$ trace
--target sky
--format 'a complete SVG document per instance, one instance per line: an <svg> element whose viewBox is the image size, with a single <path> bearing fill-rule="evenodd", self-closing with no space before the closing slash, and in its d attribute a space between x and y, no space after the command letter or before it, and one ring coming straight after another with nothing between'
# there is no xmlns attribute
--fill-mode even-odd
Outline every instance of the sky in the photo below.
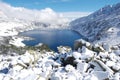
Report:
<svg viewBox="0 0 120 80"><path fill-rule="evenodd" d="M12 6L15 7L22 7L32 10L40 10L44 9L49 8L58 13L62 13L65 18L68 18L72 20L78 18L85 16L86 16L101 8L107 5L112 5L120 2L120 0L0 0L0 2L7 3L7 4Z"/></svg>
<svg viewBox="0 0 120 80"><path fill-rule="evenodd" d="M37 10L43 9L48 7L52 9L57 12L93 12L105 6L106 5L110 5L115 4L119 2L120 2L120 0L1 0L1 1L9 4L15 7L24 7L30 9L39 9Z"/></svg>

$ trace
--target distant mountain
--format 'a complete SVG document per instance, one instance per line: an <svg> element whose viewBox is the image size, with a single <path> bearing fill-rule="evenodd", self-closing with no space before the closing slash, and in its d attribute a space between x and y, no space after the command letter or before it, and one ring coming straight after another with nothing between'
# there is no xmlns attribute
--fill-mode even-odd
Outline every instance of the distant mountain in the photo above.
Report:
<svg viewBox="0 0 120 80"><path fill-rule="evenodd" d="M35 28L39 29L37 28L42 29L55 29L55 28L59 29L68 28L65 26L68 26L68 19L67 19L62 16L60 15L62 14L57 13L51 9L50 8L46 8L41 10L33 10L21 7L14 7L6 3L2 2L0 2L0 36L7 36L19 34L17 33L19 32L28 30L37 29Z"/></svg>
<svg viewBox="0 0 120 80"><path fill-rule="evenodd" d="M111 6L111 5L106 6L91 14L85 17L80 18L75 20L70 23L72 29L79 32L82 35L88 39L89 41L93 42L97 42L104 43L102 42L109 43L110 43L114 45L114 44L118 44L120 43L119 39L120 41L120 3L116 4Z"/></svg>

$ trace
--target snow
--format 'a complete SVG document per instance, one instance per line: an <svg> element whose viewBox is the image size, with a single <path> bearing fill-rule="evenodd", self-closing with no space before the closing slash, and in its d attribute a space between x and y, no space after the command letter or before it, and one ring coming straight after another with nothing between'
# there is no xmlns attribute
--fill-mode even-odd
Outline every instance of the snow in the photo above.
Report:
<svg viewBox="0 0 120 80"><path fill-rule="evenodd" d="M114 72L111 68L111 67L114 69L119 71L120 69L120 62L113 62L119 59L120 61L120 57L116 55L114 55L114 59L112 59L109 61L107 61L106 56L109 57L111 56L107 56L113 54L114 53L105 54L108 52L101 52L105 57L100 57L102 55L95 55L94 52L88 49L86 53L84 49L83 48L81 53L80 53L76 51L67 52L63 54L59 53L49 52L46 51L44 54L40 52L30 50L25 52L25 54L19 55L13 55L15 56L7 55L0 55L0 76L1 80L11 80L9 79L18 80L39 80L37 79L44 80L48 79L55 80L94 80L101 80L109 78L115 80L113 79L119 80L120 74L119 72ZM66 64L64 67L64 61L68 59L70 56L75 58L73 59L75 59L72 64ZM94 56L94 58L88 61L89 57L92 57L87 53L93 54ZM102 59L105 59L106 63L104 63L103 64ZM89 56L87 57L83 54L87 54ZM65 60L62 61L60 61L64 58ZM86 49L86 48L84 45L83 47ZM64 51L64 47L62 47L62 48ZM72 65L75 64L76 64L76 66ZM83 58L84 57L85 57L87 58Z"/></svg>
<svg viewBox="0 0 120 80"><path fill-rule="evenodd" d="M89 15L85 17L79 18L71 22L70 25L72 30L76 31L81 34L81 35L85 37L85 39L95 44L98 43L98 44L102 44L106 43L110 45L108 46L114 46L120 44L119 39L120 41L120 30L119 25L120 15L119 11L120 13L120 3L117 4L113 6L111 6L109 5L102 8Z"/></svg>
<svg viewBox="0 0 120 80"><path fill-rule="evenodd" d="M49 52L44 50L44 52L40 51L30 50L26 50L24 54L12 53L7 55L3 53L0 54L0 79L3 80L55 80L102 80L106 79L115 80L119 80L120 78L120 53L119 45L114 45L114 49L112 49L110 43L115 44L118 42L114 42L117 40L119 43L119 34L120 30L117 26L113 28L116 25L112 25L109 29L104 32L100 33L102 34L104 33L106 34L101 36L103 37L107 36L109 38L105 38L101 39L101 41L102 45L99 45L99 42L91 47L95 48L100 47L100 48L105 51L100 51L96 52L89 48L91 45L90 43L83 40L77 40L83 44L85 44L80 47L78 47L78 51L72 51L71 47L65 46L60 46L56 48L58 48L58 52L52 52L54 51ZM0 18L0 32L1 40L4 40L4 37L12 36L11 37L8 44L10 44L14 45L19 48L19 47L23 47L25 46L22 42L24 39L18 36L19 32L28 30L35 29L35 26L39 27L44 26L43 25L48 27L47 29L60 27L61 29L61 23L65 25L62 25L63 28L66 24L67 20L52 10L53 9L47 8L39 11L37 10L31 10L19 7L20 8L10 6L10 5L0 2L0 16L1 14ZM102 28L94 28L95 24L94 22L91 26L90 25L87 29L86 27L89 23L90 22L86 23L85 18L82 18L81 24L85 23L87 25L83 26L85 28L79 28L78 25L79 23L74 22L77 26L77 30L83 34L90 39L96 38L96 34L98 34L100 30L107 26L105 26L101 25ZM97 12L90 16L89 15L88 21L94 18L93 16L98 16L98 14L104 17L104 14L101 14L107 12L111 13L110 10L112 7L107 6L107 7L101 9L100 12ZM110 16L105 19L107 20L111 20ZM93 28L90 28L90 32L89 33L89 27L91 27L92 26ZM42 44L41 43L36 46L41 46ZM96 21L100 19L98 18L97 17ZM114 38L115 40L110 40ZM14 15L10 15L13 14L14 12ZM117 7L119 7L118 4ZM112 21L111 24L113 24ZM9 15L8 13L9 10ZM33 15L32 17L30 16ZM35 22L38 21L40 22ZM90 35L85 35L88 34ZM118 37L117 39L115 38ZM13 54L15 55L10 55Z"/></svg>
<svg viewBox="0 0 120 80"><path fill-rule="evenodd" d="M100 71L96 71L92 73L100 80L103 80L109 78L109 73L107 72Z"/></svg>
<svg viewBox="0 0 120 80"><path fill-rule="evenodd" d="M25 44L21 42L25 39L19 37L15 37L15 36L11 38L13 39L9 41L9 44L16 45L14 46L20 47L24 47L25 45Z"/></svg>
<svg viewBox="0 0 120 80"><path fill-rule="evenodd" d="M77 70L80 72L85 73L87 71L88 65L89 64L85 63L79 62L77 65Z"/></svg>
<svg viewBox="0 0 120 80"><path fill-rule="evenodd" d="M20 47L24 47L25 45L25 44L21 42L25 39L22 37L23 38L19 37L15 37L18 36L20 32L36 29L46 29L44 30L49 29L47 30L52 29L66 29L68 26L68 19L67 19L63 17L58 13L57 13L50 8L46 8L41 10L32 10L21 7L14 7L6 3L2 2L0 2L0 36L2 41L4 41L4 37L8 37L9 36L13 38L10 38L10 40L9 44L16 45L14 46Z"/></svg>
<svg viewBox="0 0 120 80"><path fill-rule="evenodd" d="M84 46L82 48L82 53L80 54L85 55L81 58L83 59L85 59L92 58L94 56L94 52L89 50Z"/></svg>
<svg viewBox="0 0 120 80"><path fill-rule="evenodd" d="M74 67L71 65L66 65L65 70L68 72L70 72L74 70Z"/></svg>
<svg viewBox="0 0 120 80"><path fill-rule="evenodd" d="M81 58L81 53L77 52L73 52L72 55L74 58L79 59Z"/></svg>
<svg viewBox="0 0 120 80"><path fill-rule="evenodd" d="M0 32L0 36L6 36L17 35L18 34L17 30L16 32L14 28L20 26L24 26L22 24L11 22L9 22L5 23L7 22L3 22L1 23L0 24L0 28L1 26Z"/></svg>

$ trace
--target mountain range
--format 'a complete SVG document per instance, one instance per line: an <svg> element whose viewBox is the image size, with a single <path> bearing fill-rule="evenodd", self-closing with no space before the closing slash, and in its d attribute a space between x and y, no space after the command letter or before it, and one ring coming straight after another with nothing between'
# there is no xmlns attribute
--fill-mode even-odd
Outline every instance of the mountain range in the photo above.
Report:
<svg viewBox="0 0 120 80"><path fill-rule="evenodd" d="M108 5L91 14L85 17L79 18L71 22L70 25L71 29L76 31L78 32L86 38L86 40L87 40L94 43L109 43L111 45L115 45L120 43L119 39L120 41L120 3L118 3L113 5Z"/></svg>

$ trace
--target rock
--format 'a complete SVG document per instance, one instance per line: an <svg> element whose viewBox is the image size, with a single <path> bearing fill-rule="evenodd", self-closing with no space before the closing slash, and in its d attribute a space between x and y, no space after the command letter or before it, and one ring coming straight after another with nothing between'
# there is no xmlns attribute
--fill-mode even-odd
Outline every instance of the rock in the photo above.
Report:
<svg viewBox="0 0 120 80"><path fill-rule="evenodd" d="M59 73L53 73L50 80L62 80L62 79Z"/></svg>
<svg viewBox="0 0 120 80"><path fill-rule="evenodd" d="M102 58L107 58L109 56L108 52L101 52L97 55L100 56Z"/></svg>
<svg viewBox="0 0 120 80"><path fill-rule="evenodd" d="M13 80L10 76L6 76L1 80Z"/></svg>
<svg viewBox="0 0 120 80"><path fill-rule="evenodd" d="M81 53L77 52L73 52L72 55L75 59L80 59L81 57Z"/></svg>
<svg viewBox="0 0 120 80"><path fill-rule="evenodd" d="M116 63L116 64L112 66L112 70L115 72L116 72L120 71L120 64L118 63Z"/></svg>
<svg viewBox="0 0 120 80"><path fill-rule="evenodd" d="M66 64L65 69L67 72L71 72L75 70L73 66L71 65L67 65Z"/></svg>
<svg viewBox="0 0 120 80"><path fill-rule="evenodd" d="M37 47L43 46L45 44L41 43L36 44L38 45L34 45Z"/></svg>
<svg viewBox="0 0 120 80"><path fill-rule="evenodd" d="M80 72L85 73L86 72L88 68L88 64L86 63L81 63L83 62L79 63L81 62L77 63L77 70Z"/></svg>
<svg viewBox="0 0 120 80"><path fill-rule="evenodd" d="M119 50L119 46L113 46L112 45L111 50Z"/></svg>
<svg viewBox="0 0 120 80"><path fill-rule="evenodd" d="M101 52L105 52L104 48L101 46L97 44L96 44L92 47L91 51L92 50L98 53Z"/></svg>
<svg viewBox="0 0 120 80"><path fill-rule="evenodd" d="M111 76L108 72L99 71L95 71L91 74L93 74L100 80L104 80L108 79L109 80L110 75Z"/></svg>
<svg viewBox="0 0 120 80"><path fill-rule="evenodd" d="M102 44L105 51L110 52L112 51L110 45L106 43L104 43Z"/></svg>
<svg viewBox="0 0 120 80"><path fill-rule="evenodd" d="M113 75L114 71L111 69L101 61L96 59L93 60L98 63L101 67L101 69L102 67L104 71L106 71L111 75Z"/></svg>
<svg viewBox="0 0 120 80"><path fill-rule="evenodd" d="M110 60L113 60L111 61L116 62L117 60L116 61L117 57L115 53L110 53L109 56Z"/></svg>
<svg viewBox="0 0 120 80"><path fill-rule="evenodd" d="M82 39L78 40L77 39L74 43L74 49L77 50L79 49L77 48L82 48L82 46L84 46L91 50L92 49L92 45L88 42Z"/></svg>
<svg viewBox="0 0 120 80"><path fill-rule="evenodd" d="M86 76L85 76L84 80L100 80L94 75L88 75Z"/></svg>
<svg viewBox="0 0 120 80"><path fill-rule="evenodd" d="M26 56L26 59L27 59L28 56L28 62L29 62L29 64L35 64L41 56L41 54L36 51L33 50L28 50L28 51L26 51L26 53L24 54ZM24 60L25 60L25 59ZM27 60L26 60L27 61ZM24 62L25 62L25 61Z"/></svg>
<svg viewBox="0 0 120 80"><path fill-rule="evenodd" d="M82 48L82 54L81 52L82 57L80 58L85 59L87 59L88 60L94 57L94 53L96 53L88 49L84 46Z"/></svg>
<svg viewBox="0 0 120 80"><path fill-rule="evenodd" d="M107 61L106 64L108 67L111 67L115 65L115 62L111 61Z"/></svg>
<svg viewBox="0 0 120 80"><path fill-rule="evenodd" d="M115 80L120 80L120 73L115 73L114 77L112 78Z"/></svg>
<svg viewBox="0 0 120 80"><path fill-rule="evenodd" d="M70 72L67 76L67 80L77 80L75 74L71 73Z"/></svg>
<svg viewBox="0 0 120 80"><path fill-rule="evenodd" d="M43 77L40 77L35 80L47 80Z"/></svg>
<svg viewBox="0 0 120 80"><path fill-rule="evenodd" d="M114 53L118 56L120 56L120 50L114 50Z"/></svg>
<svg viewBox="0 0 120 80"><path fill-rule="evenodd" d="M9 72L9 68L5 68L1 70L0 69L0 73L8 74L7 73Z"/></svg>
<svg viewBox="0 0 120 80"><path fill-rule="evenodd" d="M72 51L71 47L67 46L61 46L57 47L59 53L64 53L62 54L67 53L68 53Z"/></svg>
<svg viewBox="0 0 120 80"><path fill-rule="evenodd" d="M0 79L3 80L4 77L3 74L0 74Z"/></svg>
<svg viewBox="0 0 120 80"><path fill-rule="evenodd" d="M73 56L69 56L71 57L68 57L62 60L62 65L65 66L69 64L75 67L76 66L75 59Z"/></svg>
<svg viewBox="0 0 120 80"><path fill-rule="evenodd" d="M17 64L13 66L13 70L12 71L18 72L22 70L22 69L26 69L27 67L28 66L24 66L18 63L19 64Z"/></svg>
<svg viewBox="0 0 120 80"><path fill-rule="evenodd" d="M74 42L74 48L75 50L79 50L80 53L80 49L82 49L83 46L85 46L88 49L96 52L104 52L105 51L103 47L97 44L94 44L94 45L90 44L89 42L86 41L81 39L80 40L77 40ZM80 48L80 49L79 49Z"/></svg>

